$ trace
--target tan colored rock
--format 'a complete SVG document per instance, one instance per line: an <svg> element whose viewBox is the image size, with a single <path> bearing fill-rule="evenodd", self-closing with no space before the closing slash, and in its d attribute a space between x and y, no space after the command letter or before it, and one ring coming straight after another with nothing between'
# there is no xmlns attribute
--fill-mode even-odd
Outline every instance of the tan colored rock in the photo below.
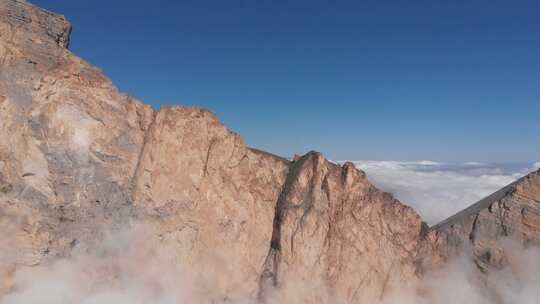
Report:
<svg viewBox="0 0 540 304"><path fill-rule="evenodd" d="M137 173L134 194L135 205L144 211L161 232L160 237L178 253L178 260L195 273L212 273L213 280L219 287L218 296L232 298L256 292L260 271L270 243L275 205L289 165L289 161L247 148L239 136L225 128L211 112L196 108L164 107L157 114L148 136Z"/></svg>
<svg viewBox="0 0 540 304"><path fill-rule="evenodd" d="M491 267L500 268L506 264L507 258L504 243L511 242L527 246L540 244L540 170L528 175L509 185L433 227L430 232L430 236L438 245L438 252L444 257L450 257L461 252L470 246L475 257L479 269L486 270Z"/></svg>
<svg viewBox="0 0 540 304"><path fill-rule="evenodd" d="M68 47L71 27L64 17L43 10L21 0L0 0L0 253L0 295L13 289L12 274L20 267L48 264L58 258L92 250L110 232L129 225L131 221L143 222L149 230L142 237L176 257L177 264L200 286L210 286L201 299L202 303L215 303L250 298L291 303L370 303L384 297L386 293L414 284L434 265L439 265L471 242L479 266L502 265L505 256L500 245L501 236L512 236L527 245L540 241L540 173L536 172L429 230L413 210L370 184L365 174L350 163L340 166L325 159L320 153L312 152L291 161L246 146L240 137L223 126L211 112L196 108L166 106L157 111L118 91L102 72L69 52Z"/></svg>
<svg viewBox="0 0 540 304"><path fill-rule="evenodd" d="M305 281L310 275L345 299L357 299L359 289L371 288L376 295L382 294L384 286L416 276L414 263L421 223L415 212L370 185L363 174L348 164L342 169L315 152L295 160L294 171L289 173L290 161L245 146L240 137L224 127L212 113L197 108L165 107L157 111L119 92L99 70L71 54L67 49L70 27L65 18L42 10L22 1L2 0L0 4L2 53L2 68L0 72L0 132L13 135L0 140L0 176L1 188L0 205L5 220L18 219L14 229L18 237L16 246L23 254L13 256L17 265L35 265L60 256L69 256L71 252L89 250L102 239L105 232L123 225L132 219L151 223L164 247L175 252L179 262L195 276L211 276L217 287L209 299L238 298L257 294L267 258L272 255L272 235L278 233L273 221L277 210L283 210L285 202L303 207L287 209L283 216L280 273L276 280Z"/></svg>
<svg viewBox="0 0 540 304"><path fill-rule="evenodd" d="M152 223L164 247L177 251L178 259L193 275L211 276L217 285L215 294L210 299L257 293L259 275L270 242L275 204L290 161L246 147L239 136L229 131L208 111L193 108L165 107L158 112L119 92L99 70L71 54L66 48L71 26L63 17L42 10L22 1L2 0L0 6L1 67L0 72L0 133L4 135L0 141L0 219L13 224L9 247L14 249L10 262L16 265L35 265L79 251L91 250L101 240L106 232L134 220Z"/></svg>
<svg viewBox="0 0 540 304"><path fill-rule="evenodd" d="M117 225L127 220L127 215L132 212L130 197L131 185L146 131L152 116L153 109L119 92L99 70L73 55L66 49L69 39L70 25L64 18L37 8L24 1L2 0L0 4L0 40L1 44L0 93L0 133L3 137L0 141L0 209L7 210L15 209L20 222L30 223L31 227L20 231L36 242L28 250L28 255L34 257L30 260L19 256L17 260L24 264L34 264L45 258L67 255L75 247L89 247L109 225Z"/></svg>
<svg viewBox="0 0 540 304"><path fill-rule="evenodd" d="M341 167L326 160L320 153L311 152L295 161L291 168L277 205L272 245L267 258L261 282L264 288L275 286L285 289L285 297L303 290L312 296L313 301L344 303L355 303L362 300L371 301L382 298L390 290L415 283L420 274L417 261L421 237L426 227L412 209L400 203L389 194L377 189L369 183L364 172L356 169L352 163L347 163Z"/></svg>

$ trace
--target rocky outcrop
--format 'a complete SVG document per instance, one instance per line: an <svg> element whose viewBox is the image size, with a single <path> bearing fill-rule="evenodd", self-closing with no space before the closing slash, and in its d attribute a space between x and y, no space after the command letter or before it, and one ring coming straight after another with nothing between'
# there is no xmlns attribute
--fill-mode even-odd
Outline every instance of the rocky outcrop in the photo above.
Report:
<svg viewBox="0 0 540 304"><path fill-rule="evenodd" d="M307 293L306 297L315 302L327 303L340 300L347 303L382 299L386 293L393 289L415 283L421 272L417 262L423 234L427 228L415 211L399 202L390 195L377 189L369 183L364 172L355 169L353 163L345 163L342 167L328 161L320 153L310 152L294 161L277 203L272 240L261 279L263 298L266 288L276 286L284 290L283 296L287 299L292 294Z"/></svg>
<svg viewBox="0 0 540 304"><path fill-rule="evenodd" d="M195 108L164 107L157 113L147 136L134 181L133 203L155 226L164 245L170 246L178 255L178 260L193 273L211 273L214 283L222 289L221 297L237 298L242 295L256 293L258 278L270 241L275 204L289 167L289 161L247 148L239 136L225 128L211 112Z"/></svg>
<svg viewBox="0 0 540 304"><path fill-rule="evenodd" d="M67 255L73 250L90 246L99 239L100 233L110 225L119 225L131 215L130 187L146 132L151 120L153 109L118 91L100 71L66 50L71 26L63 17L42 10L23 1L1 0L0 5L0 135L0 187L2 191L0 198L1 213L22 226L16 232L20 254L16 254L18 262L27 265L37 264L44 259Z"/></svg>
<svg viewBox="0 0 540 304"><path fill-rule="evenodd" d="M8 35L6 40L17 41L38 50L46 50L56 45L67 48L69 45L71 26L63 16L49 12L45 10L33 7L33 5L23 0L14 0L12 1L3 1L0 11L0 15L4 21L2 25L9 28L9 31L3 31L3 35Z"/></svg>
<svg viewBox="0 0 540 304"><path fill-rule="evenodd" d="M540 170L530 174L507 186L473 205L431 228L430 234L438 245L439 252L444 256L451 256L471 248L477 265L480 269L485 271L492 267L499 268L506 264L506 256L505 251L514 246L527 246L540 244Z"/></svg>
<svg viewBox="0 0 540 304"><path fill-rule="evenodd" d="M515 236L528 245L540 239L540 177L536 172L430 230L413 210L370 184L365 174L350 163L340 166L325 159L320 153L314 152L290 160L247 147L239 136L224 127L211 112L197 108L167 106L156 110L119 91L101 71L69 52L68 48L71 27L64 17L43 10L21 0L0 0L0 253L0 294L12 288L11 276L17 268L42 264L95 248L107 232L126 226L131 222L144 222L152 233L150 244L158 243L162 249L174 253L177 263L196 280L215 286L204 298L209 304L243 298L290 300L293 292L297 301L354 303L381 299L390 291L415 283L429 266L426 260L442 262L467 243L472 242L480 266L503 263L498 243L501 236Z"/></svg>
<svg viewBox="0 0 540 304"><path fill-rule="evenodd" d="M225 128L212 113L198 108L164 107L157 111L118 91L99 70L67 51L71 26L63 17L41 10L24 1L2 0L0 4L1 61L0 80L0 132L4 135L0 143L0 219L14 252L12 265L35 265L92 248L102 239L105 232L133 220L150 223L163 247L176 253L180 264L192 274L210 273L217 289L208 299L232 299L247 295L264 295L259 290L271 277L271 287L291 288L283 282L304 282L313 277L331 293L352 301L358 299L370 289L379 297L387 287L417 277L415 260L422 224L415 212L369 184L364 173L347 164L343 167L331 163L318 153L310 153L293 162L246 146L238 135Z"/></svg>

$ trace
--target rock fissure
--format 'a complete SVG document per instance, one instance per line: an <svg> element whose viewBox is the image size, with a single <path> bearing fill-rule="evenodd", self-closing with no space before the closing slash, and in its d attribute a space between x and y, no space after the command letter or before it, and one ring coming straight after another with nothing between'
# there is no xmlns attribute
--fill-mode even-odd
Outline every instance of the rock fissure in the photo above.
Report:
<svg viewBox="0 0 540 304"><path fill-rule="evenodd" d="M288 193L292 190L293 184L298 178L302 164L306 161L307 155L295 161L290 165L288 173L279 195L277 203L275 205L275 209L270 247L269 249L263 265L259 281L259 287L258 298L264 301L266 296L270 289L278 285L278 269L280 261L282 245L282 231L281 233L282 226L287 210L291 208L287 198Z"/></svg>
<svg viewBox="0 0 540 304"><path fill-rule="evenodd" d="M134 172L133 172L130 183L130 197L132 202L136 201L135 200L135 195L138 176L140 175L140 171L142 168L142 159L147 151L148 147L147 147L153 132L158 114L158 111L152 110L151 119L148 125L146 130L144 130L143 142L137 154ZM138 117L141 119L141 116Z"/></svg>
<svg viewBox="0 0 540 304"><path fill-rule="evenodd" d="M209 145L207 149L205 161L203 171L203 177L206 177L208 173L208 164L210 160L212 149L215 144L216 144L217 140L218 139L212 138Z"/></svg>

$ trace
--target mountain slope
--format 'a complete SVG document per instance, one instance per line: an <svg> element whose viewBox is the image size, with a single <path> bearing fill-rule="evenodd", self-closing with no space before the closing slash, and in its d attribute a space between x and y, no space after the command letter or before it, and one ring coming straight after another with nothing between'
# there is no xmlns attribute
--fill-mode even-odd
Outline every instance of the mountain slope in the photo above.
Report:
<svg viewBox="0 0 540 304"><path fill-rule="evenodd" d="M491 266L499 268L506 265L505 242L511 240L520 245L528 246L540 244L540 169L505 187L491 195L431 228L431 233L443 243L442 254L449 256L461 251L464 247L471 246L477 264L481 269L486 270Z"/></svg>
<svg viewBox="0 0 540 304"><path fill-rule="evenodd" d="M270 297L275 291L308 284L314 278L322 288L319 296L350 301L371 296L381 297L391 289L418 278L417 258L423 225L414 211L369 184L364 173L347 164L343 167L330 163L320 153L311 153L293 162L247 147L239 136L225 128L212 113L202 109L170 106L156 110L118 91L102 72L69 52L68 47L71 27L64 17L43 10L24 1L0 0L0 161L0 224L3 241L1 271L7 279L24 266L45 265L55 260L94 250L110 232L137 222L147 225L159 247L174 253L177 263L196 281L211 277L213 289L205 295L204 301L224 301L248 297ZM5 292L18 288L6 283Z"/></svg>
<svg viewBox="0 0 540 304"><path fill-rule="evenodd" d="M48 265L62 258L69 259L97 250L111 232L142 225L146 233L140 235L133 229L136 244L151 244L156 252L166 252L174 256L173 261L193 283L206 289L197 290L199 303L217 303L248 299L281 302L338 303L377 302L391 292L418 285L425 274L471 248L479 268L483 271L506 264L504 243L509 238L528 247L540 241L540 171L534 172L432 228L428 228L415 211L373 186L363 172L350 163L338 166L316 151L291 160L246 146L241 137L223 126L214 114L199 108L167 106L157 110L119 91L101 71L68 51L71 26L64 17L41 9L21 0L0 0L0 276L5 282L0 288L0 297L25 287L11 280L19 270ZM119 281L117 269L104 269L105 282Z"/></svg>

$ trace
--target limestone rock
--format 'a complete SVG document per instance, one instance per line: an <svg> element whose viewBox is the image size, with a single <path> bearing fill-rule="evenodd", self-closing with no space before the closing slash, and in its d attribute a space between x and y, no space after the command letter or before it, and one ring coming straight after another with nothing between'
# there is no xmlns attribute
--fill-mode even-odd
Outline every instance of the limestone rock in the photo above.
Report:
<svg viewBox="0 0 540 304"><path fill-rule="evenodd" d="M3 255L10 261L0 261L0 272L12 274L12 266L36 265L77 252L92 250L103 238L105 233L134 221L143 221L153 224L156 238L178 254L178 260L193 274L208 273L217 283L215 298L233 297L237 294L256 294L260 271L270 242L275 204L290 161L245 146L240 137L226 129L211 112L195 108L165 107L158 111L118 91L100 71L69 52L67 48L71 26L63 17L43 10L23 1L1 0L0 5L0 159L0 220L2 236Z"/></svg>
<svg viewBox="0 0 540 304"><path fill-rule="evenodd" d="M148 135L137 172L134 193L134 204L147 215L158 229L161 238L178 253L179 261L196 273L212 273L213 280L225 293L219 296L234 298L243 294L251 294L257 291L259 274L270 242L275 204L289 166L289 161L247 148L239 136L225 128L212 113L198 108L164 107L157 113Z"/></svg>
<svg viewBox="0 0 540 304"><path fill-rule="evenodd" d="M505 242L513 242L512 245L525 246L540 245L540 170L530 174L507 186L433 227L430 232L431 238L438 243L438 250L445 258L461 252L471 247L479 269L486 270L491 267L500 268L506 264Z"/></svg>
<svg viewBox="0 0 540 304"><path fill-rule="evenodd" d="M52 13L45 10L36 8L31 4L23 0L18 0L14 1L4 1L0 13L6 21L7 25L17 29L11 33L14 37L18 35L20 40L25 40L24 43L41 44L53 43L63 47L68 47L70 38L71 26L66 20L64 16Z"/></svg>
<svg viewBox="0 0 540 304"><path fill-rule="evenodd" d="M302 289L308 289L314 300L323 303L335 302L353 303L383 298L384 294L394 288L415 283L421 273L417 261L419 250L422 243L422 235L427 228L415 211L399 202L390 195L377 189L369 183L364 172L356 169L352 163L346 163L341 167L326 160L320 153L312 152L296 160L290 171L277 203L272 242L261 279L262 293L270 286L278 286L285 289L285 297Z"/></svg>
<svg viewBox="0 0 540 304"><path fill-rule="evenodd" d="M89 250L101 240L105 232L135 220L150 223L163 247L176 253L178 262L192 273L210 275L217 286L210 299L237 298L247 295L256 296L268 270L277 282L304 281L311 276L345 299L354 300L368 288L379 296L387 286L416 277L416 253L422 225L416 213L369 184L364 173L347 164L342 168L325 160L320 153L309 153L293 162L246 146L238 135L225 128L212 113L198 108L164 107L157 111L118 91L100 71L72 54L67 49L71 27L64 17L42 10L24 1L0 0L1 61L0 80L0 132L4 135L0 141L0 219L14 237L14 265L35 265L79 251ZM279 247L280 262L273 269L267 262L274 257L275 245Z"/></svg>
<svg viewBox="0 0 540 304"><path fill-rule="evenodd" d="M40 9L24 1L2 0L0 4L0 127L0 208L2 215L16 218L21 225L18 240L25 253L16 255L19 263L33 265L48 257L66 256L73 249L90 246L99 239L99 234L109 225L118 225L126 220L131 211L130 190L138 159L153 110L149 107L118 91L100 71L69 52L66 48L71 27L63 17Z"/></svg>
<svg viewBox="0 0 540 304"><path fill-rule="evenodd" d="M212 280L212 293L204 297L209 304L258 296L262 300L279 299L283 302L352 303L381 299L387 292L415 283L431 265L441 263L468 243L472 243L480 268L505 262L499 240L504 236L513 236L526 245L540 242L540 172L535 172L444 222L429 230L415 211L370 184L365 174L350 163L340 166L330 162L317 152L295 157L292 161L246 146L240 136L230 131L210 112L197 108L167 106L156 110L120 92L101 71L72 54L68 49L71 27L64 17L43 10L21 0L0 0L0 253L0 295L13 289L10 278L17 268L49 263L55 259L91 250L103 240L105 234L135 221L147 224L153 234L147 242L174 253L178 264L203 285Z"/></svg>

